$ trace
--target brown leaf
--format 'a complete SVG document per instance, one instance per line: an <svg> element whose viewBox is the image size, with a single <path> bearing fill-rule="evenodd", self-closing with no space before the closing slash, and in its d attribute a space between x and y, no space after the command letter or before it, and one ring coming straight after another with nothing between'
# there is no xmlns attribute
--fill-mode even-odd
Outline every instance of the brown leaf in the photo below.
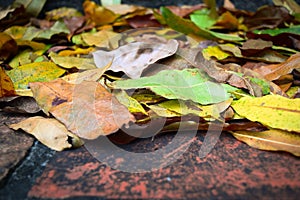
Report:
<svg viewBox="0 0 300 200"><path fill-rule="evenodd" d="M274 44L270 41L265 41L260 39L254 40L256 39L250 39L246 41L241 48L242 52L241 50L243 56L246 56L251 57L249 56L254 56L267 49L270 49L273 45Z"/></svg>
<svg viewBox="0 0 300 200"><path fill-rule="evenodd" d="M254 69L254 70L264 76L265 78L266 79L270 81L279 79L282 76L290 73L295 69L300 68L300 53L298 53L293 55L292 55L288 60L279 64L274 64L262 66L259 68Z"/></svg>
<svg viewBox="0 0 300 200"><path fill-rule="evenodd" d="M2 32L0 32L0 64L2 60L3 61L4 61L10 58L15 55L16 55L17 51L18 51L18 47L16 41L7 34Z"/></svg>
<svg viewBox="0 0 300 200"><path fill-rule="evenodd" d="M161 27L162 25L154 18L152 14L150 14L141 16L140 15L132 17L132 18L127 19L128 24L134 28L138 28L153 27Z"/></svg>
<svg viewBox="0 0 300 200"><path fill-rule="evenodd" d="M5 112L20 113L37 113L42 110L41 109L36 102L32 97L25 96L21 96L5 102L5 106L2 110ZM0 101L1 103L1 99Z"/></svg>
<svg viewBox="0 0 300 200"><path fill-rule="evenodd" d="M124 125L135 121L134 116L130 114L127 108L118 102L116 98L110 93L100 84L96 82L91 82L85 81L77 85L71 84L59 79L54 81L46 83L42 83L38 82L29 84L31 87L36 100L43 109L50 110L50 113L60 121L65 124L68 129L80 137L87 139L94 139L101 135L108 135L115 132Z"/></svg>
<svg viewBox="0 0 300 200"><path fill-rule="evenodd" d="M257 11L253 16L246 18L244 22L247 27L251 30L267 28L275 28L285 24L283 23L289 23L294 21L294 17L290 15L288 10L287 9L283 7L269 6L264 6L257 10Z"/></svg>

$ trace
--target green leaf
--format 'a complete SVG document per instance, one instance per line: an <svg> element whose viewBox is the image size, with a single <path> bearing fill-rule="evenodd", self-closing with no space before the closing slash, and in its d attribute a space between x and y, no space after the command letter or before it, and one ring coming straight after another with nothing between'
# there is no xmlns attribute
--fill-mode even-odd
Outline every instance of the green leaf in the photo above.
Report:
<svg viewBox="0 0 300 200"><path fill-rule="evenodd" d="M276 36L283 33L290 33L299 35L300 33L300 25L294 25L296 26L292 26L288 28L282 28L272 29L256 30L252 31L256 34L267 34L271 36Z"/></svg>
<svg viewBox="0 0 300 200"><path fill-rule="evenodd" d="M101 0L101 5L103 6L116 5L121 4L121 0Z"/></svg>
<svg viewBox="0 0 300 200"><path fill-rule="evenodd" d="M298 134L280 130L272 129L273 130L262 131L264 132L259 132L243 131L231 132L235 138L246 143L250 146L263 150L280 151L284 151L289 152L295 155L296 156L300 156L300 135Z"/></svg>
<svg viewBox="0 0 300 200"><path fill-rule="evenodd" d="M166 23L173 29L180 32L188 35L191 34L195 34L208 39L213 39L212 35L207 31L205 30L203 30L198 27L192 22L190 20L184 19L172 13L172 11L165 7L161 7L161 12L164 18Z"/></svg>
<svg viewBox="0 0 300 200"><path fill-rule="evenodd" d="M233 102L232 106L236 113L252 121L256 121L261 123L268 127L290 131L300 132L300 99L290 99L277 95L268 95L263 97L257 98L248 97L244 97L237 101Z"/></svg>
<svg viewBox="0 0 300 200"><path fill-rule="evenodd" d="M32 63L24 65L17 67L12 70L6 72L9 77L10 77L14 84L15 89L25 89L28 87L28 83L33 82L45 82L53 80L59 77L66 72L62 69L58 67L58 66L51 62L38 62L36 63Z"/></svg>
<svg viewBox="0 0 300 200"><path fill-rule="evenodd" d="M209 12L211 12L207 9L202 9L198 11L197 11L190 15L191 21L193 22L199 27L204 29L209 28L215 24L217 20L209 16Z"/></svg>
<svg viewBox="0 0 300 200"><path fill-rule="evenodd" d="M112 87L118 89L130 89L147 88L151 90L155 93L164 97L168 99L175 99L190 100L204 105L209 104L218 103L226 100L230 98L230 94L226 91L229 91L221 84L210 81L208 75L200 73L198 69L186 69L181 71L177 70L165 70L160 72L153 76L132 80L122 80L116 81L112 83ZM229 88L232 89L233 87Z"/></svg>

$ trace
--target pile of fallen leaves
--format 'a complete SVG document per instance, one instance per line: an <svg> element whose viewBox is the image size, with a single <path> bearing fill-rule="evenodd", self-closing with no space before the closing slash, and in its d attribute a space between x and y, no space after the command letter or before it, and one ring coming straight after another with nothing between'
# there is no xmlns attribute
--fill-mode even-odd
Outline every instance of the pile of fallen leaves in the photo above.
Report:
<svg viewBox="0 0 300 200"><path fill-rule="evenodd" d="M123 137L134 126L140 127L136 134L136 138L146 133L147 125L154 120L165 119L158 133L176 131L180 126L187 130L208 130L211 124L222 122L222 129L232 134L238 139L258 149L287 151L297 156L300 154L300 6L292 0L273 0L274 4L261 7L255 12L236 9L230 1L226 0L223 7L217 8L214 0L207 0L206 3L193 6L168 6L157 9L123 4L102 6L88 0L83 3L83 14L73 8L62 7L45 13L45 19L37 18L46 1L16 1L13 5L0 11L0 83L1 111L6 112L29 113L31 117L17 124L9 125L13 129L21 129L33 135L44 144L57 151L83 145L82 139L91 139L111 135L117 143L127 143L135 139L133 136Z"/></svg>

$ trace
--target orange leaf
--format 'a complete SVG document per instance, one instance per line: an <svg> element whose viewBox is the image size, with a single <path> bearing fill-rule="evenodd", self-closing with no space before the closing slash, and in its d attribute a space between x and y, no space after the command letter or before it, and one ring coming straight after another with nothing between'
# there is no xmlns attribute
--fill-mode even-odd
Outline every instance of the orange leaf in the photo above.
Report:
<svg viewBox="0 0 300 200"><path fill-rule="evenodd" d="M290 73L294 70L292 69L300 68L300 53L298 53L293 55L287 60L286 61L279 64L274 64L263 66L257 69L254 69L254 70L262 75L268 80L270 81L279 79L282 76Z"/></svg>
<svg viewBox="0 0 300 200"><path fill-rule="evenodd" d="M1 67L0 68L0 97L3 97L12 96L16 95L15 91L14 86L10 78L9 77Z"/></svg>
<svg viewBox="0 0 300 200"><path fill-rule="evenodd" d="M76 85L68 83L60 79L51 82L45 83L38 82L29 84L37 102L41 105L45 105L51 114L60 121L72 132L80 137L87 139L94 139L101 135L108 135L115 132L124 125L135 121L134 116L130 114L127 108L118 102L118 100L99 83L86 81ZM44 100L46 96L48 100Z"/></svg>

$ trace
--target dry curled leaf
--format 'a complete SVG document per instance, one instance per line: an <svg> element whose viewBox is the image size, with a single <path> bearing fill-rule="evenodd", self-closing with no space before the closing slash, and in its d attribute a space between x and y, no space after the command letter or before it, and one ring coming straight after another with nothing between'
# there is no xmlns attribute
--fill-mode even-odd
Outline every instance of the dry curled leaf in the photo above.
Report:
<svg viewBox="0 0 300 200"><path fill-rule="evenodd" d="M74 147L79 147L83 145L83 142L75 135L67 130L64 125L59 122L55 119L51 118L45 118L38 116L34 117L32 117L20 122L19 123L10 125L10 128L15 129L13 130L21 129L30 134L34 136L42 143L52 149L57 150L55 151L60 151Z"/></svg>

